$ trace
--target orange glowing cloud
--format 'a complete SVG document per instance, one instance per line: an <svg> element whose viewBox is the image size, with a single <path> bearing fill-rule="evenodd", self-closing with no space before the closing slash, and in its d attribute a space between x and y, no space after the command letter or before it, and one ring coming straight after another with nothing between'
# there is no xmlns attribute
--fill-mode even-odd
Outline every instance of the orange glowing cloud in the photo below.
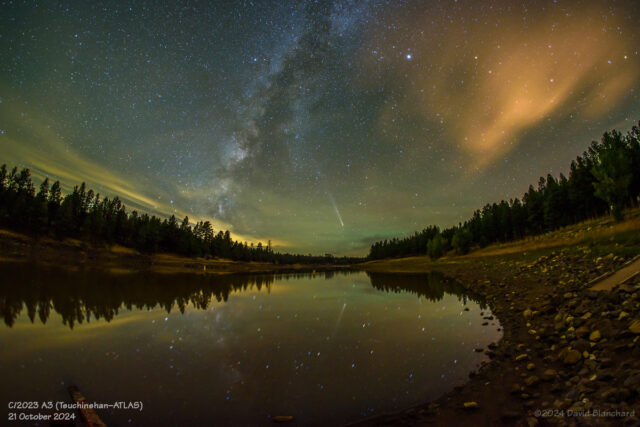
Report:
<svg viewBox="0 0 640 427"><path fill-rule="evenodd" d="M507 7L474 10L470 7L445 14L433 10L401 16L389 16L382 26L371 30L373 35L363 54L365 69L369 75L386 71L403 81L403 101L389 107L380 114L381 128L385 129L395 110L403 114L414 113L441 124L446 134L460 149L472 158L472 169L480 170L515 146L523 132L551 117L563 117L575 113L595 119L613 109L640 79L640 63L633 39L616 12L602 6L572 10L557 8L540 13L511 10Z"/></svg>

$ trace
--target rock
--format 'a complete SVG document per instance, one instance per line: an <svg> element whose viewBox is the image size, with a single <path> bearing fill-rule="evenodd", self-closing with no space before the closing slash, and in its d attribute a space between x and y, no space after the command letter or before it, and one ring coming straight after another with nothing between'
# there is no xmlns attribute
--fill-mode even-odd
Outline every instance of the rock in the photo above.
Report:
<svg viewBox="0 0 640 427"><path fill-rule="evenodd" d="M580 352L576 350L570 349L572 350L568 350L562 359L563 363L568 365L575 364L581 360L582 356Z"/></svg>
<svg viewBox="0 0 640 427"><path fill-rule="evenodd" d="M543 372L542 376L543 380L548 381L550 381L557 377L557 373L555 370L551 369L547 369Z"/></svg>
<svg viewBox="0 0 640 427"><path fill-rule="evenodd" d="M478 409L479 408L479 404L477 402L473 401L468 401L470 402L464 402L464 404L463 405L465 409L470 410Z"/></svg>
<svg viewBox="0 0 640 427"><path fill-rule="evenodd" d="M618 290L631 294L635 292L636 290L635 286L630 285L626 284L623 284L618 286Z"/></svg>
<svg viewBox="0 0 640 427"><path fill-rule="evenodd" d="M594 392L594 389L591 388L586 385L588 384L583 383L579 383L577 387L579 393L584 394L588 394Z"/></svg>
<svg viewBox="0 0 640 427"><path fill-rule="evenodd" d="M589 340L595 342L599 341L601 337L601 334L599 330L596 330L592 332L591 333L589 336Z"/></svg>
<svg viewBox="0 0 640 427"><path fill-rule="evenodd" d="M618 389L614 388L610 388L601 393L601 397L606 401L609 401L613 403L617 401Z"/></svg>
<svg viewBox="0 0 640 427"><path fill-rule="evenodd" d="M526 367L528 371L529 370L530 371L535 369L535 364L533 363L528 363Z"/></svg>
<svg viewBox="0 0 640 427"><path fill-rule="evenodd" d="M582 339L578 339L580 340L576 340L571 343L571 347L581 352L587 351L591 349L591 344L589 341Z"/></svg>
<svg viewBox="0 0 640 427"><path fill-rule="evenodd" d="M590 358L586 360L585 359L584 366L590 371L595 371L597 364L595 360Z"/></svg>
<svg viewBox="0 0 640 427"><path fill-rule="evenodd" d="M574 333L576 337L580 338L584 337L589 334L589 329L585 326L581 326L574 331Z"/></svg>
<svg viewBox="0 0 640 427"><path fill-rule="evenodd" d="M631 324L628 329L629 331L635 334L640 334L640 320L634 320Z"/></svg>
<svg viewBox="0 0 640 427"><path fill-rule="evenodd" d="M543 326L542 326L538 328L537 332L539 336L544 338L549 336L551 332L547 327Z"/></svg>
<svg viewBox="0 0 640 427"><path fill-rule="evenodd" d="M625 380L623 384L625 387L629 387L638 386L640 383L640 374L634 374L629 377Z"/></svg>
<svg viewBox="0 0 640 427"><path fill-rule="evenodd" d="M608 358L601 358L600 361L600 366L603 368L611 367L613 363L612 359Z"/></svg>
<svg viewBox="0 0 640 427"><path fill-rule="evenodd" d="M595 378L599 381L603 381L605 382L609 381L614 378L613 374L612 373L609 369L605 369L598 371Z"/></svg>
<svg viewBox="0 0 640 427"><path fill-rule="evenodd" d="M554 328L556 331L560 331L560 330L564 329L564 323L563 321L559 321L554 323Z"/></svg>
<svg viewBox="0 0 640 427"><path fill-rule="evenodd" d="M566 394L565 396L566 398L571 400L572 401L578 398L579 394L578 390L574 388L571 388Z"/></svg>
<svg viewBox="0 0 640 427"><path fill-rule="evenodd" d="M540 381L538 377L534 375L531 376L526 378L524 381L527 386L530 387L536 386L539 382Z"/></svg>
<svg viewBox="0 0 640 427"><path fill-rule="evenodd" d="M524 318L527 320L531 319L533 317L533 313L532 310L528 309L525 309L523 313Z"/></svg>

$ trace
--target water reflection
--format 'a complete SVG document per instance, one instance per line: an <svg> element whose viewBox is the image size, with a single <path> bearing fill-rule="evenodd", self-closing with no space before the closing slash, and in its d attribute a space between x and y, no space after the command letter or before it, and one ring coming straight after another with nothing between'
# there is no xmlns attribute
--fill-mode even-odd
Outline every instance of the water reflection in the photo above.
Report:
<svg viewBox="0 0 640 427"><path fill-rule="evenodd" d="M409 292L433 302L441 301L446 294L451 294L456 296L461 302L465 303L472 301L479 304L481 308L486 308L484 300L481 296L470 291L463 287L460 283L456 282L437 272L432 272L424 274L409 274L375 273L367 272L367 276L371 279L371 284L374 288L382 291L398 293L399 292Z"/></svg>
<svg viewBox="0 0 640 427"><path fill-rule="evenodd" d="M36 266L29 264L0 264L0 277L4 278L0 290L0 314L10 328L24 309L32 323L37 319L46 324L52 310L60 314L63 323L71 328L75 325L100 319L111 321L123 308L145 310L161 307L168 313L178 309L183 314L189 304L198 310L207 310L213 301L226 302L231 294L252 290L270 292L274 282L314 277L330 280L337 275L347 276L356 272L345 270L335 271L253 275L205 275L183 274L174 275L142 274L109 275L90 270L75 271L66 269ZM442 300L446 294L452 294L464 303L472 301L485 308L483 298L468 291L462 285L435 272L426 274L391 274L366 272L374 289L387 292L409 292L433 302Z"/></svg>
<svg viewBox="0 0 640 427"><path fill-rule="evenodd" d="M482 300L439 275L395 275L348 272L309 274L226 276L184 275L107 275L92 271L68 271L24 265L0 265L0 310L7 326L0 325L0 372L4 373L0 401L41 401L69 399L64 387L75 383L93 402L144 401L145 411L101 410L99 414L107 425L270 425L274 415L294 415L296 420L289 425L339 425L363 417L400 409L437 397L465 379L486 356L473 350L500 339L497 320L484 326L487 311ZM0 411L0 420L8 416Z"/></svg>

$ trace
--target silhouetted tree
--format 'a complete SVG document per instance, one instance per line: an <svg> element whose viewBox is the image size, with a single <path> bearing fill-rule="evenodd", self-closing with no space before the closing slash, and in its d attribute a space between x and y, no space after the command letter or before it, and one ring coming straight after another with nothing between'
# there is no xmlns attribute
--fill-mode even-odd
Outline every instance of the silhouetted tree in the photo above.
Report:
<svg viewBox="0 0 640 427"><path fill-rule="evenodd" d="M443 244L443 240L439 232L427 243L427 255L432 259L437 259L441 257L444 253Z"/></svg>
<svg viewBox="0 0 640 427"><path fill-rule="evenodd" d="M472 242L472 237L471 233L468 229L461 227L455 233L452 239L452 245L457 254L465 254L469 252Z"/></svg>
<svg viewBox="0 0 640 427"><path fill-rule="evenodd" d="M595 195L608 203L612 215L614 219L619 220L623 217L622 210L628 201L629 195L628 191L632 180L632 154L628 148L619 132L613 131L604 134L600 145L598 148L594 165L592 169L592 173L596 179L594 183Z"/></svg>

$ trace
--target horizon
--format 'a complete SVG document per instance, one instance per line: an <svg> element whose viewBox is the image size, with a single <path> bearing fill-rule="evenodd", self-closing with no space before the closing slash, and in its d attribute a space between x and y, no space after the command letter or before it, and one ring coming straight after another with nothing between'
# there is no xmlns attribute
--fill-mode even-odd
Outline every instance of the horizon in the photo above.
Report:
<svg viewBox="0 0 640 427"><path fill-rule="evenodd" d="M443 228L462 222L484 204L519 197L541 176L568 171L570 162L606 131L614 128L625 133L640 117L639 15L632 2L597 2L586 8L576 2L539 4L513 11L507 2L493 2L490 6L469 5L342 1L330 3L258 2L253 10L238 3L185 9L180 2L158 8L123 8L119 2L98 10L96 4L73 8L4 6L0 30L0 142L5 164L31 168L36 178L59 179L67 191L82 182L107 197L119 196L131 211L211 221L216 231L228 229L237 241L272 243L276 252L365 256L372 242L407 235L433 224Z"/></svg>

